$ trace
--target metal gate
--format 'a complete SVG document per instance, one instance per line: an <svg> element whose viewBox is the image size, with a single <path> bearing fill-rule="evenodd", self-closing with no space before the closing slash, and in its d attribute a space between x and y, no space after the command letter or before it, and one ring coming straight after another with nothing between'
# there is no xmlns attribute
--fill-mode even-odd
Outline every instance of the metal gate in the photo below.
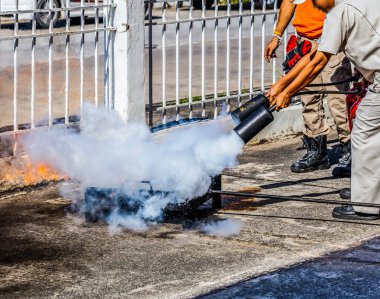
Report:
<svg viewBox="0 0 380 299"><path fill-rule="evenodd" d="M258 92L263 91L278 78L283 75L281 65L288 32L284 34L283 47L278 51L281 59L274 59L270 65L264 61L264 51L267 39L272 37L273 31L276 25L278 12L276 0L273 8L267 8L265 0L261 7L256 8L258 0L213 0L213 7L209 9L210 1L204 0L179 1L173 0L145 0L148 11L148 20L146 20L146 43L148 47L148 74L147 78L148 86L146 95L148 99L148 121L150 125L159 122L165 123L171 120L179 120L185 117L216 117L224 105L228 112L232 105L240 105L241 101ZM198 7L201 1L201 10L195 10L194 6Z"/></svg>
<svg viewBox="0 0 380 299"><path fill-rule="evenodd" d="M284 45L278 53L280 57L269 64L264 63L263 54L266 42L272 35L277 19L277 1L274 1L274 8L256 7L256 0L214 0L212 8L207 9L210 0L177 1L173 0L144 0L148 11L144 31L143 0L39 0L35 2L27 0L2 0L0 4L0 49L2 53L0 79L0 132L17 131L44 126L67 125L79 120L84 101L117 109L125 119L142 120L146 103L149 125L187 118L216 117L224 108L228 111L256 92L263 91L282 74L281 65L287 34L284 38ZM201 10L194 9L195 1L201 1ZM144 34L146 46L145 55L146 67L144 72ZM146 93L144 98L144 79Z"/></svg>
<svg viewBox="0 0 380 299"><path fill-rule="evenodd" d="M0 132L16 131L45 126L51 126L59 124L67 125L78 120L81 116L75 113L81 110L86 99L98 105L102 103L109 105L110 60L109 50L112 45L112 36L115 29L113 22L114 10L116 6L112 0L41 0L37 1L23 0L1 0L0 5L0 48L2 52L1 95ZM104 84L99 84L102 77Z"/></svg>

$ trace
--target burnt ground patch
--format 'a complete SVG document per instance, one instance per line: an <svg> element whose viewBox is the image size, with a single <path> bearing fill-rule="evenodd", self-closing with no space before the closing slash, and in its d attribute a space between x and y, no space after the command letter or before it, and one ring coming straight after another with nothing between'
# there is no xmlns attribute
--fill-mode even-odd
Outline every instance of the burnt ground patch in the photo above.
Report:
<svg viewBox="0 0 380 299"><path fill-rule="evenodd" d="M14 202L0 201L0 277L8 277L0 283L0 296L9 297L26 294L33 294L33 289L45 289L54 290L60 287L60 276L53 273L65 272L68 278L73 279L79 272L83 272L87 267L78 262L78 258L83 254L83 248L73 244L68 235L63 241L60 233L61 223L65 221L66 215L65 209L68 204L56 204L48 202L58 196L55 191L50 190L37 200L33 199L33 192L28 196L21 196ZM45 276L49 272L49 278Z"/></svg>

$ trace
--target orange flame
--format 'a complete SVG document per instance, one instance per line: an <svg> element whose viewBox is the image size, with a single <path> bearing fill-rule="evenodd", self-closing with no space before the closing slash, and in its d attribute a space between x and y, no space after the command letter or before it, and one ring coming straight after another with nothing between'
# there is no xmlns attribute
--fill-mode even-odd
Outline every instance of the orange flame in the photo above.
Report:
<svg viewBox="0 0 380 299"><path fill-rule="evenodd" d="M3 169L0 174L0 185L13 186L21 187L28 186L36 185L43 182L56 181L66 178L52 168L47 165L43 163L37 164L32 163L28 158L24 159L17 158L19 159L15 160L8 161Z"/></svg>

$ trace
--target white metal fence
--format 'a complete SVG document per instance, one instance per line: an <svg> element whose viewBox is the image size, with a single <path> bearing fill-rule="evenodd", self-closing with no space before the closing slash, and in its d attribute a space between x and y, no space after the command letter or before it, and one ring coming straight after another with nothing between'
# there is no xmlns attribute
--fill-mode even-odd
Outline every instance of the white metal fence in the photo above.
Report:
<svg viewBox="0 0 380 299"><path fill-rule="evenodd" d="M202 0L202 10L193 10L193 0L187 2L172 0L144 0L151 5L149 11L149 20L145 22L148 29L146 32L149 49L149 76L148 80L149 120L150 125L154 122L154 115L158 118L158 112L162 113L162 123L174 119L178 120L183 117L193 118L196 110L199 116L217 117L221 103L225 103L228 111L233 101L239 106L242 100L260 91L264 91L267 85L273 82L282 75L282 63L287 37L287 31L284 36L283 47L277 52L281 54L279 59L273 59L271 64L267 64L264 60L264 49L267 41L271 38L277 21L278 9L277 1L269 1L275 4L271 9L267 8L265 0L261 7L257 8L258 0L214 0L213 7L208 9L206 0ZM189 5L182 8L181 3Z"/></svg>
<svg viewBox="0 0 380 299"><path fill-rule="evenodd" d="M2 98L1 124L3 132L10 128L14 131L30 128L45 124L51 126L57 122L68 124L76 119L70 112L71 108L81 111L85 98L84 83L92 85L92 100L97 105L101 102L109 103L109 55L105 55L102 64L105 68L100 71L100 55L109 51L112 32L116 30L113 24L113 12L116 5L110 0L103 4L98 0L90 3L84 0L76 1L64 0L60 3L56 0L48 0L44 1L2 0L0 8L1 25L0 30L0 42L3 59L13 59L12 65L3 64L3 68L11 67L14 71L9 81L13 81L12 87L7 84L2 86ZM79 60L78 74L74 77L79 79L79 85L75 97L72 97L71 88L73 84L72 71L72 60ZM91 83L85 79L85 67L87 62L86 57L92 57L93 72ZM37 85L41 85L38 66L48 72L44 84L45 95L41 95L41 89L38 90ZM7 91L13 88L12 105L7 97ZM99 84L99 74L103 76L105 88ZM86 23L86 19L90 15L94 18L90 25ZM56 92L57 88L65 90L58 97ZM77 17L75 26L72 26L73 16ZM65 75L62 83L62 76L57 76L62 71ZM103 24L99 23L100 17L104 20ZM59 59L59 70L55 65ZM11 127L7 125L12 117ZM99 42L101 35L104 43Z"/></svg>
<svg viewBox="0 0 380 299"><path fill-rule="evenodd" d="M17 131L41 126L66 125L79 120L84 101L88 101L115 109L127 120L145 120L145 111L149 112L149 124L190 117L205 116L216 117L224 103L229 107L233 104L239 105L241 101L266 87L282 74L281 67L282 58L275 60L269 65L264 62L263 53L266 42L272 34L277 18L277 0L274 9L267 9L265 4L258 10L254 0L226 0L225 5L215 0L212 9L206 9L206 1L202 0L202 10L193 9L193 0L186 2L182 8L179 1L164 0L46 0L42 7L41 1L9 0L13 5L5 5L7 0L0 0L0 50L2 54L0 78L0 132ZM148 15L144 25L144 9L149 6ZM144 36L146 46L144 51Z"/></svg>

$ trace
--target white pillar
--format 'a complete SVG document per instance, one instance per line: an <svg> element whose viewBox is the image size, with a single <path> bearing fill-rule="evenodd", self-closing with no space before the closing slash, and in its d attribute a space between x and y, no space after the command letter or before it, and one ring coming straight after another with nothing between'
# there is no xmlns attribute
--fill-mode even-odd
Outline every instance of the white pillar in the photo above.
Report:
<svg viewBox="0 0 380 299"><path fill-rule="evenodd" d="M145 75L144 52L144 0L113 0L117 6L115 10L114 21L114 25L117 30L114 36L114 42L112 52L113 57L112 61L113 65L113 85L111 82L112 90L112 100L114 108L126 122L145 122L145 98L144 87Z"/></svg>

